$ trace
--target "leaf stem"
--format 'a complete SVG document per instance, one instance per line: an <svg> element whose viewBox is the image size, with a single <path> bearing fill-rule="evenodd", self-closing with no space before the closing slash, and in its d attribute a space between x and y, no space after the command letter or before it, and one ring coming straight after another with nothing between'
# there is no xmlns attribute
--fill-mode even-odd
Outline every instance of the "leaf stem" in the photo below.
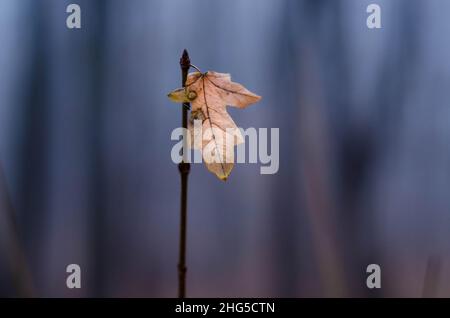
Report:
<svg viewBox="0 0 450 318"><path fill-rule="evenodd" d="M190 103L182 103L182 127L184 128L183 143L183 160L178 166L181 178L181 193L180 216L180 226L179 249L178 276L178 298L186 298L186 274L187 270L186 261L186 243L187 221L187 200L188 178L190 170L190 163L185 160L185 156L187 148L187 136L185 135L187 130L187 125L188 111L190 108ZM182 85L185 87L189 69L191 67L190 60L187 50L184 50L180 62L182 77Z"/></svg>
<svg viewBox="0 0 450 318"><path fill-rule="evenodd" d="M190 68L191 67L195 69L199 72L202 73L200 69L196 66L192 64L190 64Z"/></svg>

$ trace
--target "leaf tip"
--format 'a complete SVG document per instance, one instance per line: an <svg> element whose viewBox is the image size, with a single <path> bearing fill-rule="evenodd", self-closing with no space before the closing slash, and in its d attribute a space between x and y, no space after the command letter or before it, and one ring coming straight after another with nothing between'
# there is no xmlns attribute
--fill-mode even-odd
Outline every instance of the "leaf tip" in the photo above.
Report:
<svg viewBox="0 0 450 318"><path fill-rule="evenodd" d="M190 101L186 95L185 89L183 88L179 88L167 94L167 97L173 102L177 103L181 103L190 102Z"/></svg>

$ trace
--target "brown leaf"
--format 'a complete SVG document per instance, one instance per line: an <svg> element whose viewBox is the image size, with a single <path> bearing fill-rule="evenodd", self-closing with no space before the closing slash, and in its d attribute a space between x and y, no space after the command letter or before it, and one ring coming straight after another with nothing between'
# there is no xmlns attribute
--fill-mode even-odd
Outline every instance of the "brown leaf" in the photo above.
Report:
<svg viewBox="0 0 450 318"><path fill-rule="evenodd" d="M232 82L229 74L219 73L210 71L205 73L196 72L189 74L186 83L186 88L176 90L169 94L169 98L176 102L191 102L192 107L191 118L189 125L189 129L191 133L191 139L190 143L191 147L201 150L203 158L208 169L222 180L226 180L231 172L234 165L234 146L244 142L244 140L240 131L226 110L227 105L243 108L259 101L261 97L251 92L241 85L237 83ZM195 135L194 128L194 120L200 120L201 124L203 136Z"/></svg>

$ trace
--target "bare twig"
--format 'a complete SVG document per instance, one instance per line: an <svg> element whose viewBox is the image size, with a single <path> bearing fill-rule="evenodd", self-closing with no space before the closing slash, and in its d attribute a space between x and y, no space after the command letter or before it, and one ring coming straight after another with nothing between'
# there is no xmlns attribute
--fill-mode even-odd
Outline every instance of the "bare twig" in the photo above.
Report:
<svg viewBox="0 0 450 318"><path fill-rule="evenodd" d="M181 177L181 198L180 221L179 255L178 272L179 285L178 286L178 298L186 298L186 273L187 269L186 264L186 239L187 217L187 197L188 177L190 169L190 163L185 161L185 155L187 151L187 136L183 135L183 161L178 165ZM189 67L190 69L190 59L187 51L185 49L180 60L180 65L182 73L182 84L185 88ZM182 103L182 125L185 132L187 128L188 111L190 108L190 103Z"/></svg>

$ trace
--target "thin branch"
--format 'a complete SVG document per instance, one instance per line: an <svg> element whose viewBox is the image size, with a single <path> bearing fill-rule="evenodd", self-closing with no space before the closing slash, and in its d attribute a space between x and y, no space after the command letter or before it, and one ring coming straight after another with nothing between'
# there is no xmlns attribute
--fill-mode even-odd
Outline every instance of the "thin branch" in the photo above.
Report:
<svg viewBox="0 0 450 318"><path fill-rule="evenodd" d="M179 250L178 277L178 298L186 298L186 274L187 270L186 261L186 243L187 221L187 200L188 178L190 167L190 163L185 161L185 151L187 151L187 136L183 134L183 161L178 165L181 178L181 193L180 216L180 227ZM180 60L180 64L182 75L182 86L185 87L189 69L191 66L188 53L185 49ZM186 133L187 127L188 110L190 109L190 103L183 103L182 108L182 126Z"/></svg>

